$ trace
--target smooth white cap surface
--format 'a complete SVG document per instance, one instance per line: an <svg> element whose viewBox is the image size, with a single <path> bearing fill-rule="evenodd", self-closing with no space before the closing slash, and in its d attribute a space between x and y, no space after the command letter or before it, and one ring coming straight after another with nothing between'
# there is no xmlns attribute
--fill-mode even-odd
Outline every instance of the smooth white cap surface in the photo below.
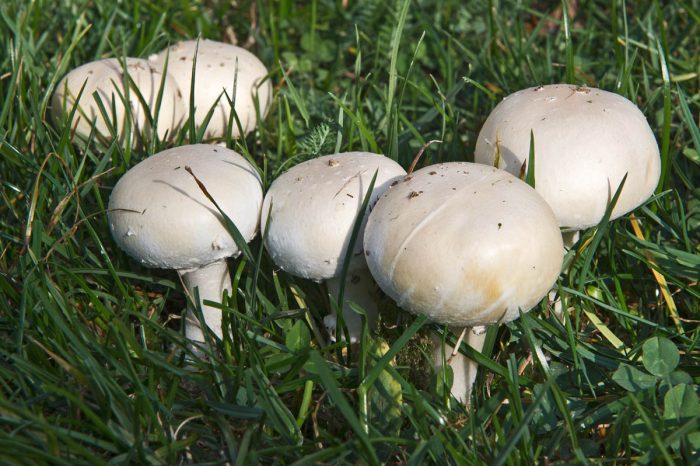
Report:
<svg viewBox="0 0 700 466"><path fill-rule="evenodd" d="M189 167L221 208L230 218L247 242L255 236L258 226L262 195L261 181L257 172L247 160L232 150L205 144L196 144L177 147L155 154L136 165L119 180L111 194L108 209L108 217L113 237L121 248L145 266L183 270L193 269L238 254L239 249L225 227L219 212L203 193L192 176L184 168Z"/></svg>
<svg viewBox="0 0 700 466"><path fill-rule="evenodd" d="M364 241L365 255L369 269L382 290L403 308L413 313L426 315L435 322L458 327L471 327L509 321L518 317L520 309L525 313L545 296L558 277L562 263L564 250L558 225L550 207L530 186L504 171L483 165L463 162L454 162L425 167L389 189L377 202L367 222Z"/></svg>
<svg viewBox="0 0 700 466"><path fill-rule="evenodd" d="M95 121L95 130L101 137L111 140L111 134L93 94L98 94L112 121L112 106L115 110L116 121L112 122L120 136L124 135L126 124L126 107L124 103L128 81L124 72L121 60L110 58L87 63L71 71L58 82L52 98L50 111L53 119L58 122L69 115L79 94L78 108L71 125L80 137L87 138L92 130L92 122ZM146 60L137 58L126 58L126 71L145 101L152 116L155 112L158 92L163 81L163 90L160 107L157 117L157 135L162 139L168 134L172 135L185 116L181 92L175 80L169 75L164 75ZM133 87L129 87L128 105L131 111L133 133L149 136L152 129L147 117L147 112Z"/></svg>
<svg viewBox="0 0 700 466"><path fill-rule="evenodd" d="M478 138L475 151L475 161L493 166L498 156L498 166L517 176L529 155L530 131L534 132L535 150L535 185L537 190L553 208L561 226L583 229L599 223L609 202L626 173L628 174L622 193L612 213L612 218L616 218L634 209L650 197L657 185L660 174L660 159L658 145L645 117L633 103L620 95L598 89L559 84L521 90L507 97L497 105L484 124Z"/></svg>
<svg viewBox="0 0 700 466"><path fill-rule="evenodd" d="M377 176L370 200L371 204L386 190L393 181L405 174L405 170L396 162L382 155L363 152L350 152L324 156L298 164L277 178L272 184L265 197L262 212L262 232L267 228L266 247L275 263L283 270L293 275L317 281L326 280L340 273L349 243L354 223L375 172ZM353 254L362 254L362 232L359 234ZM269 227L265 226L269 211Z"/></svg>
<svg viewBox="0 0 700 466"><path fill-rule="evenodd" d="M204 138L220 138L225 136L228 125L231 106L229 100L234 98L234 80L235 82L235 109L243 130L247 134L256 127L255 97L257 98L261 117L264 117L271 101L272 87L269 79L262 82L268 73L265 66L255 55L243 48L229 44L205 39L179 42L155 55L150 59L158 69L163 69L167 58L167 71L174 77L183 93L184 107L189 108L193 62L196 54L195 84L194 88L195 104L195 126L200 127L216 101L216 108L204 134ZM232 136L240 136L235 120L232 127Z"/></svg>

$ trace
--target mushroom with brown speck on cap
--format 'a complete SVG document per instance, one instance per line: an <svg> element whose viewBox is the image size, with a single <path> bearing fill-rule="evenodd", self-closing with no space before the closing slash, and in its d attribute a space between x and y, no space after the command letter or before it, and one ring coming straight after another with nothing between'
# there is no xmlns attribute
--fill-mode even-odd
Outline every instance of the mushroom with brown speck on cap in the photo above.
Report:
<svg viewBox="0 0 700 466"><path fill-rule="evenodd" d="M265 197L262 212L262 231L266 232L265 245L274 263L287 273L318 282L325 281L332 296L337 298L341 285L341 275L353 228L375 172L376 178L369 205L395 181L405 174L405 170L396 162L382 155L364 152L347 152L319 157L296 165L276 179L270 187ZM367 311L369 326L373 328L376 317L376 304L373 295L374 282L367 269L362 249L362 229L353 248L353 257L350 263L344 289L343 316L352 343L360 337L362 320L349 306L353 301ZM333 339L337 336L335 316L332 315L323 320Z"/></svg>
<svg viewBox="0 0 700 466"><path fill-rule="evenodd" d="M220 302L224 291L231 293L231 284L226 259L240 254L240 249L227 229L220 213L199 186L200 182L219 207L232 221L246 242L252 240L257 233L263 196L261 180L257 171L245 158L231 150L214 145L196 144L169 149L147 158L129 170L114 187L109 201L108 216L111 232L118 246L144 266L177 270L191 296L198 291L204 322L218 338L222 338L221 309L204 304L204 300ZM190 306L185 327L185 334L196 352L206 338Z"/></svg>
<svg viewBox="0 0 700 466"><path fill-rule="evenodd" d="M529 185L502 170L482 165L463 162L452 162L429 166L414 172L380 197L368 219L364 240L364 248L369 269L382 290L403 308L415 314L424 314L432 321L460 331L467 327L466 340L475 350L482 351L486 326L511 321L540 302L559 276L564 250L558 225L550 207ZM477 369L474 362L456 352L449 362L454 374L452 396L468 404ZM436 366L441 366L444 355L437 344L434 353Z"/></svg>
<svg viewBox="0 0 700 466"><path fill-rule="evenodd" d="M196 128L202 127L212 107L214 111L203 134L205 139L225 138L233 108L239 120L243 135L253 131L256 127L258 111L260 118L264 117L271 102L272 88L265 65L254 54L243 48L230 44L204 39L179 42L150 57L149 60L160 69L165 68L167 59L167 71L174 77L182 91L185 108L189 108L192 88L194 92L194 107L193 112ZM241 137L236 121L232 120L232 137ZM195 82L192 87L192 75L196 53Z"/></svg>
<svg viewBox="0 0 700 466"><path fill-rule="evenodd" d="M50 111L53 120L60 124L67 118L73 118L69 123L73 132L82 139L88 139L94 131L99 138L107 142L111 141L113 136L110 127L114 129L119 140L131 144L138 142L141 138L152 137L154 120L158 137L162 139L172 136L184 119L185 111L182 101L181 91L173 77L163 73L144 59L134 58L117 59L110 58L87 63L71 71L59 81L52 96ZM104 117L95 95L99 97L109 118ZM157 97L162 84L162 93L159 101ZM132 135L129 141L125 141L128 132ZM138 97L140 92L143 101Z"/></svg>
<svg viewBox="0 0 700 466"><path fill-rule="evenodd" d="M646 118L635 104L620 95L599 89L565 84L554 84L521 90L506 97L491 112L480 131L475 148L475 162L496 165L517 176L528 158L530 149L531 131L534 137L536 191L550 204L561 226L576 231L596 225L600 222L611 199L623 179L627 175L623 189L612 212L611 220L636 208L651 196L658 183L660 175L660 158L658 145ZM566 239L569 247L575 242L576 234Z"/></svg>

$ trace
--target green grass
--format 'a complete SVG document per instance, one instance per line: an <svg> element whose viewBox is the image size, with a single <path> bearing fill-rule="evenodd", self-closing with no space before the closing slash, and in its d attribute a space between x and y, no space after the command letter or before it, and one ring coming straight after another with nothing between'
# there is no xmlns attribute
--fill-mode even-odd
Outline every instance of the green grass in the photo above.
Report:
<svg viewBox="0 0 700 466"><path fill-rule="evenodd" d="M163 1L83 1L5 0L0 6L0 458L1 464L180 464L184 463L277 464L545 464L697 464L700 460L700 368L700 131L700 1L570 1L576 16L563 21L560 2L522 1L397 0L274 2ZM444 397L441 374L431 374L426 340L431 324L404 313L387 300L380 335L392 347L384 357L368 344L347 353L339 344L329 346L319 326L330 306L321 287L276 271L258 239L250 245L251 255L232 263L235 296L221 306L230 332L207 360L186 363L180 324L187 304L175 272L143 269L116 248L109 234L105 211L111 188L128 168L166 145L153 140L140 149L92 141L71 143L68 128L50 124L46 110L54 86L69 69L96 58L125 55L145 57L174 41L199 36L228 42L234 36L267 64L275 90L272 108L254 135L230 145L256 163L267 185L287 167L304 159L338 150L370 150L385 153L407 167L417 150L430 139L442 140L427 149L421 164L470 159L479 127L501 97L526 86L558 82L584 84L618 92L639 104L658 138L664 171L655 197L633 213L641 225L637 235L628 215L588 231L567 258L568 270L557 283L569 309L561 323L546 303L516 321L489 332L483 355L465 346L461 350L481 363L474 404L468 411ZM178 143L195 132L182 131Z"/></svg>

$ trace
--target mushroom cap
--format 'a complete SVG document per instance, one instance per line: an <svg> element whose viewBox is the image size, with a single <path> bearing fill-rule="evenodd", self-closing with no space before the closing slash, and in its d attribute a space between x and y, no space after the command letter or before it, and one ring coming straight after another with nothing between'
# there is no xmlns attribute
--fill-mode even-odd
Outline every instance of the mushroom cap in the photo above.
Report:
<svg viewBox="0 0 700 466"><path fill-rule="evenodd" d="M95 61L82 65L71 71L60 80L52 96L50 112L53 120L59 123L70 115L80 93L80 99L71 126L75 128L75 133L82 138L88 138L92 130L92 122L95 121L95 131L103 138L111 140L112 136L93 94L97 93L110 117L113 106L116 117L114 124L121 139L124 135L126 126L126 109L124 102L128 82L123 69L122 60L110 58ZM146 60L137 58L125 58L126 71L147 104L151 113L155 112L158 94L162 81L163 91L160 106L156 121L158 138L164 139L168 134L173 134L184 118L184 109L180 89L172 76L163 74ZM129 87L129 106L131 110L131 119L132 131L143 136L150 136L152 129L147 117L147 112L133 87Z"/></svg>
<svg viewBox="0 0 700 466"><path fill-rule="evenodd" d="M235 82L235 109L245 134L251 132L256 126L255 98L257 97L261 118L264 117L270 104L272 91L270 80L263 81L268 73L266 67L255 55L243 48L229 44L205 39L179 42L151 57L152 63L159 69L163 69L167 58L167 70L176 80L183 93L185 107L189 108L193 60L196 52L197 58L194 89L195 99L195 126L201 126L210 110L216 102L215 110L204 134L204 138L220 138L226 136L231 106L228 100L234 98L234 80ZM234 137L240 136L235 120L231 129Z"/></svg>
<svg viewBox="0 0 700 466"><path fill-rule="evenodd" d="M628 174L625 184L611 217L616 218L634 209L650 197L657 185L660 174L660 159L658 146L653 133L641 111L629 100L617 94L593 88L556 84L521 90L507 97L497 105L485 122L478 137L475 152L475 162L492 165L499 159L498 166L517 176L529 155L531 129L534 135L536 189L552 207L561 226L583 229L597 224L602 218L608 203L618 188L624 176Z"/></svg>
<svg viewBox="0 0 700 466"><path fill-rule="evenodd" d="M255 168L242 156L231 150L207 144L196 144L177 147L163 151L144 160L128 171L115 186L109 199L108 218L113 237L123 250L146 266L182 270L194 269L240 253L239 248L225 227L221 216L216 208L204 194L191 174L185 170L189 167L227 216L231 219L247 242L257 233L262 196L261 180Z"/></svg>
<svg viewBox="0 0 700 466"><path fill-rule="evenodd" d="M369 217L364 236L365 257L370 270L381 289L403 308L413 313L426 315L433 321L451 326L470 327L510 321L532 308L545 296L557 279L562 265L564 249L558 225L551 208L530 186L505 171L483 165L464 162L452 162L425 167L400 182L381 196Z"/></svg>
<svg viewBox="0 0 700 466"><path fill-rule="evenodd" d="M265 245L274 262L283 270L293 275L317 281L325 280L340 274L356 218L375 172L377 176L370 200L371 204L398 178L405 174L405 170L396 162L382 155L363 152L350 152L324 156L300 163L278 177L271 185L265 197L262 212L262 231L266 231ZM362 230L357 238L353 254L362 256ZM354 266L364 266L364 260L352 262Z"/></svg>

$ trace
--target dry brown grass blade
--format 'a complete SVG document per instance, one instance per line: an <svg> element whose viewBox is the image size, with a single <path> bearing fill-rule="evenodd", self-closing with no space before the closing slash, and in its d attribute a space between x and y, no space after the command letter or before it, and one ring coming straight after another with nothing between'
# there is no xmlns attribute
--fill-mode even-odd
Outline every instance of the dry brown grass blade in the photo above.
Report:
<svg viewBox="0 0 700 466"><path fill-rule="evenodd" d="M674 322L677 329L681 334L685 333L683 329L676 305L664 276L655 268L656 264L649 254L644 254L651 265L650 269L659 287L664 300L667 304L671 318ZM640 227L639 222L632 213L630 216L630 222L635 235L639 240L646 240Z"/></svg>

